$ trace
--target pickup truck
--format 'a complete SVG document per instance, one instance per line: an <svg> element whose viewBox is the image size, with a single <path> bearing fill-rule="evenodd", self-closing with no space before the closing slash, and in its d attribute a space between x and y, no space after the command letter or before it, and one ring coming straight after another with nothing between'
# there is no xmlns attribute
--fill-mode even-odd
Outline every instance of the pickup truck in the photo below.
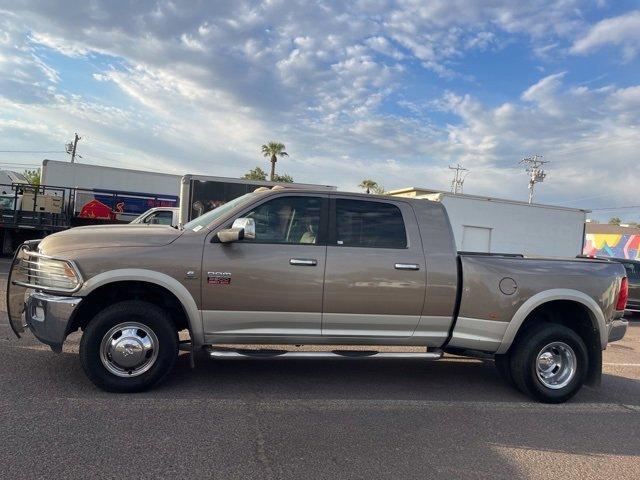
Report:
<svg viewBox="0 0 640 480"><path fill-rule="evenodd" d="M602 368L602 349L624 336L628 323L622 318L627 294L627 281L622 264L591 259L548 259L492 254L458 254L446 210L440 203L408 198L276 187L245 194L177 228L159 225L118 225L79 227L23 244L14 257L8 280L8 311L11 325L19 336L26 328L58 353L70 332L83 330L78 356L85 373L99 388L120 393L151 389L168 375L181 349L191 350L191 358L254 356L322 356L437 359L445 353L494 357L498 372L517 389L541 402L565 402L585 384L599 384ZM248 348L252 345L306 345L309 351L290 349ZM359 345L362 351L321 349L321 345ZM178 332L188 330L189 340L179 340Z"/></svg>
<svg viewBox="0 0 640 480"><path fill-rule="evenodd" d="M141 214L130 222L130 224L161 225L168 225L176 227L179 225L179 213L180 209L177 207L154 207Z"/></svg>

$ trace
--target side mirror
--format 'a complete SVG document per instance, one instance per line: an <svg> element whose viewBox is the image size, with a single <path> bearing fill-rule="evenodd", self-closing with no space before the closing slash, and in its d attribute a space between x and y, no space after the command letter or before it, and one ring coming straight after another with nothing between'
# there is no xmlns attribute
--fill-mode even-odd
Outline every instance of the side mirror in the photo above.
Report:
<svg viewBox="0 0 640 480"><path fill-rule="evenodd" d="M243 229L231 228L228 229L224 229L217 232L217 239L222 243L229 243L238 241L244 239L244 233Z"/></svg>
<svg viewBox="0 0 640 480"><path fill-rule="evenodd" d="M237 218L234 222L231 228L222 230L217 233L218 240L222 243L229 243L241 240L245 238L250 239L255 239L255 221L251 218Z"/></svg>
<svg viewBox="0 0 640 480"><path fill-rule="evenodd" d="M252 218L238 218L233 222L232 229L241 229L244 231L243 238L250 239L256 239L256 233L255 220Z"/></svg>

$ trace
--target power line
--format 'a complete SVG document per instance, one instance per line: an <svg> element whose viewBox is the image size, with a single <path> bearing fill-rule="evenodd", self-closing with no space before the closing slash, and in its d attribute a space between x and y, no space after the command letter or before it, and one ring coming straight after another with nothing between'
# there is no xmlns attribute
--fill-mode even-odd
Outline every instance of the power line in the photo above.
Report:
<svg viewBox="0 0 640 480"><path fill-rule="evenodd" d="M23 153L27 154L44 153L65 153L65 151L63 150L0 150L0 153Z"/></svg>
<svg viewBox="0 0 640 480"><path fill-rule="evenodd" d="M631 205L627 206L609 207L597 208L593 208L589 210L596 211L600 211L611 210L616 211L614 210L633 209L640 208L640 205Z"/></svg>
<svg viewBox="0 0 640 480"><path fill-rule="evenodd" d="M40 163L38 161L37 163L29 162L18 163L14 162L0 162L0 165L14 165L18 166L27 165L40 165Z"/></svg>
<svg viewBox="0 0 640 480"><path fill-rule="evenodd" d="M65 145L66 149L66 153L70 154L71 156L71 163L75 162L76 155L80 158L82 158L81 156L76 154L77 147L77 145L78 141L82 139L81 138L77 133L74 133L74 139L72 142L68 143Z"/></svg>
<svg viewBox="0 0 640 480"><path fill-rule="evenodd" d="M451 183L451 192L455 194L463 193L463 187L464 181L469 172L467 168L462 167L459 163L455 167L449 166L448 168L455 171L454 177ZM461 176L461 172L468 172L465 174Z"/></svg>
<svg viewBox="0 0 640 480"><path fill-rule="evenodd" d="M539 160L543 156L537 154L530 157L523 158L519 163L527 166L526 171L529 175L530 178L529 183L529 196L528 203L531 204L533 200L535 183L543 182L547 174L539 167L549 162L547 161Z"/></svg>

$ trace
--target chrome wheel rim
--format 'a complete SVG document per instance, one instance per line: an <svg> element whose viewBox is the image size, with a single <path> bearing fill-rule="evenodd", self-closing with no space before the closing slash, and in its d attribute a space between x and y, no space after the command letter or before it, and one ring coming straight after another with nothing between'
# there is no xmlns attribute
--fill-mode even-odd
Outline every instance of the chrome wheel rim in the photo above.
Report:
<svg viewBox="0 0 640 480"><path fill-rule="evenodd" d="M552 342L541 349L536 358L536 372L538 380L546 387L550 389L560 389L568 385L575 376L577 365L577 361L575 353L571 346L563 342Z"/></svg>
<svg viewBox="0 0 640 480"><path fill-rule="evenodd" d="M157 360L159 343L156 335L149 327L137 322L126 322L117 325L110 329L104 336L101 342L100 353L101 362L108 371L119 377L134 377L142 374L149 370Z"/></svg>

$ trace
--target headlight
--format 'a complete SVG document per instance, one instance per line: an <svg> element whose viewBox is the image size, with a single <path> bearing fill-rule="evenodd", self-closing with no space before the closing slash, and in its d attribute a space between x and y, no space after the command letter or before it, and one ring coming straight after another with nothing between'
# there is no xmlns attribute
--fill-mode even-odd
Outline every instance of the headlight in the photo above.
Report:
<svg viewBox="0 0 640 480"><path fill-rule="evenodd" d="M38 256L30 258L28 273L29 271L29 282L33 285L44 289L68 292L75 291L79 286L81 281L78 273L73 264L69 261Z"/></svg>

